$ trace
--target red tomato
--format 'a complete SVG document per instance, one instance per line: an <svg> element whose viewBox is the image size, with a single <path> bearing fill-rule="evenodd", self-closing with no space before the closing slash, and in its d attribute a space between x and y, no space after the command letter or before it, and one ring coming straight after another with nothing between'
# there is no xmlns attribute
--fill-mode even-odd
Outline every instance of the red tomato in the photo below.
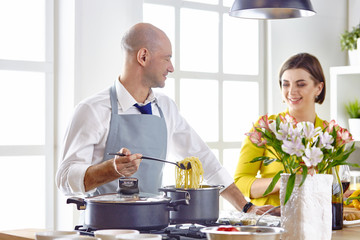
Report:
<svg viewBox="0 0 360 240"><path fill-rule="evenodd" d="M232 226L228 226L230 227L220 227L216 230L219 231L227 231L231 232L240 231L238 229Z"/></svg>

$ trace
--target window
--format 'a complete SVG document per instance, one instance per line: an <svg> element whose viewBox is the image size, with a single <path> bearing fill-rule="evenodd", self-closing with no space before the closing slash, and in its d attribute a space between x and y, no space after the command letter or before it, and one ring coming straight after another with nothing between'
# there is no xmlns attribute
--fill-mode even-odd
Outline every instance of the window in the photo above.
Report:
<svg viewBox="0 0 360 240"><path fill-rule="evenodd" d="M144 0L143 11L143 21L151 23L165 31L172 43L173 51L173 62L175 69L171 79L167 80L165 88L159 90L166 93L175 100L184 116L211 148L215 154L233 176L237 163L244 133L250 129L252 122L256 120L264 107L263 75L262 58L263 40L262 25L260 21L234 18L227 15L234 0L196 0L188 1L176 0L168 1ZM173 172L165 171L164 175L166 183L172 182ZM229 204L224 201L222 209L231 208Z"/></svg>
<svg viewBox="0 0 360 240"><path fill-rule="evenodd" d="M0 107L1 111L0 126L0 181L3 194L0 201L0 230L6 230L20 228L47 228L52 227L53 211L45 211L51 209L50 205L53 201L53 181L46 181L46 179L54 179L53 173L53 125L52 121L53 111L53 61L53 0L6 0L0 2L0 28L2 32L0 40ZM13 217L21 212L21 217Z"/></svg>

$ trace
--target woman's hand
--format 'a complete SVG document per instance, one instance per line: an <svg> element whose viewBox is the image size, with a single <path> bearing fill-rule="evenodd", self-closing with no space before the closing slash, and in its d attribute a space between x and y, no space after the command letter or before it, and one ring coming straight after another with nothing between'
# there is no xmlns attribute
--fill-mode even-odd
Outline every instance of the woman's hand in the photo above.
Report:
<svg viewBox="0 0 360 240"><path fill-rule="evenodd" d="M254 213L258 215L261 215L267 211L275 207L271 205L257 206L253 205L249 210L248 213ZM281 215L281 211L280 208L277 208L268 213L268 214L276 216L280 216Z"/></svg>

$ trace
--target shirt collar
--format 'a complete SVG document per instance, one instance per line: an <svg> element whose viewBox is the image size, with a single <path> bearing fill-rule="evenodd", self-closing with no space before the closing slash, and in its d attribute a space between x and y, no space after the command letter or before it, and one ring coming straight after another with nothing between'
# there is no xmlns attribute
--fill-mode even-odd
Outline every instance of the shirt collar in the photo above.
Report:
<svg viewBox="0 0 360 240"><path fill-rule="evenodd" d="M118 79L116 82L116 91L117 95L118 103L123 112L127 111L130 108L136 103L137 103L135 99L132 96L122 84ZM146 99L144 104L140 103L138 104L140 105L144 105L150 102L155 102L157 101L153 91L150 88L150 92L148 98Z"/></svg>

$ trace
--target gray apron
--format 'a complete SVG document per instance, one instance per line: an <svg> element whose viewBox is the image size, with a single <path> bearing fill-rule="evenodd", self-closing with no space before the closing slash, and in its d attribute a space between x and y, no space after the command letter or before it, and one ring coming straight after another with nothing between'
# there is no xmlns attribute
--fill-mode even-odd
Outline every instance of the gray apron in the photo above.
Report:
<svg viewBox="0 0 360 240"><path fill-rule="evenodd" d="M113 158L113 156L108 156L107 153L119 151L122 147L128 148L133 153L140 153L147 156L163 159L166 159L167 143L167 132L166 123L161 108L156 104L159 110L160 117L154 115L144 114L118 114L118 105L115 85L110 88L111 114L109 133L106 144L103 161ZM159 194L158 188L162 186L163 167L164 163L143 159L137 172L131 176L138 178L140 192ZM97 188L97 192L93 195L116 192L118 185L118 179L109 183L103 185Z"/></svg>

